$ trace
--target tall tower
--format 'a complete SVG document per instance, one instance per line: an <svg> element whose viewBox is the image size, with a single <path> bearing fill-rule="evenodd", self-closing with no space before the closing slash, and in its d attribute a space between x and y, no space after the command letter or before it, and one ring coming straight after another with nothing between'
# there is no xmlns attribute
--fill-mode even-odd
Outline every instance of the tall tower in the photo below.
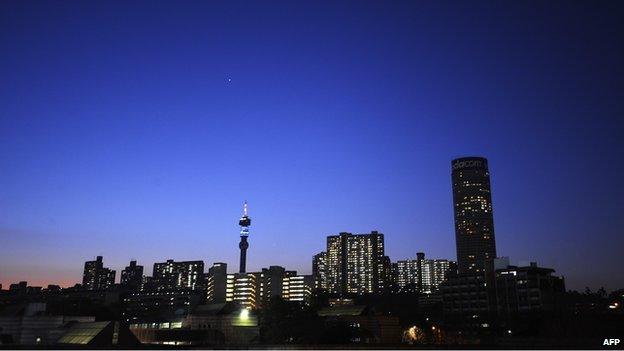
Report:
<svg viewBox="0 0 624 351"><path fill-rule="evenodd" d="M246 273L246 252L249 246L248 241L247 243L247 238L249 234L249 227L251 223L250 217L248 215L247 202L245 200L243 210L243 216L239 219L240 231L240 236L241 240L239 244L240 252L240 268L239 273Z"/></svg>
<svg viewBox="0 0 624 351"><path fill-rule="evenodd" d="M496 258L496 252L490 183L490 178L487 159L480 157L467 157L456 159L451 162L452 168L452 184L458 268L459 273L484 273L487 261Z"/></svg>

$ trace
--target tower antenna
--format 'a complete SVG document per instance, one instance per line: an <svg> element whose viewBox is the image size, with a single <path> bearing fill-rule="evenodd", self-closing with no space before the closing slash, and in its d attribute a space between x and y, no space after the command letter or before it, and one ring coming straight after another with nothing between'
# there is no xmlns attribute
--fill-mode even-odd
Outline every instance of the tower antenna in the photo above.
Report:
<svg viewBox="0 0 624 351"><path fill-rule="evenodd" d="M239 244L240 252L240 266L239 273L246 273L246 252L249 246L247 239L249 235L249 228L251 223L251 219L248 215L248 204L245 200L243 207L243 216L239 219L240 232L240 236L241 240Z"/></svg>

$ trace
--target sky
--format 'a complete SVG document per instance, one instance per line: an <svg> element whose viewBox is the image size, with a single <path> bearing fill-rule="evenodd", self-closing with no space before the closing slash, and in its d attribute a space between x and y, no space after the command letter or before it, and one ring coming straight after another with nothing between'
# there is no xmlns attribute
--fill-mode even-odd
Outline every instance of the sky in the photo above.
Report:
<svg viewBox="0 0 624 351"><path fill-rule="evenodd" d="M239 218L246 199L252 220L248 254L248 271L277 264L309 275L312 256L325 249L326 236L343 232L363 233L377 230L385 234L386 253L393 260L413 258L422 250L429 258L456 259L452 206L450 163L453 158L472 155L488 157L491 175L497 255L510 257L512 262L535 261L565 277L567 289L624 288L622 249L624 245L623 129L624 103L624 6L618 1L523 1L519 2L367 1L200 1L1 1L0 14L0 283L5 287L23 279L34 285L81 283L84 261L103 255L105 265L119 272L134 258L151 274L153 263L170 259L228 263L230 272L238 269Z"/></svg>

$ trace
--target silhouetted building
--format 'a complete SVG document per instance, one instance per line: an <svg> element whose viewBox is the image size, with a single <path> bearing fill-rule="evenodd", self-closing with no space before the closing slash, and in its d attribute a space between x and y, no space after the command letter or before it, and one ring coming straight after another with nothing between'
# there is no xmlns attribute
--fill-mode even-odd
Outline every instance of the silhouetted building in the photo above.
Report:
<svg viewBox="0 0 624 351"><path fill-rule="evenodd" d="M164 321L149 323L130 323L130 329L143 344L158 345L198 346L205 345L215 349L215 345L233 344L238 345L254 343L258 342L259 337L258 316L252 311L242 308L236 303L220 303L197 306L192 313L187 316L168 321Z"/></svg>
<svg viewBox="0 0 624 351"><path fill-rule="evenodd" d="M20 281L22 282L10 284L9 289L10 292L16 294L23 294L27 293L27 290L28 286L26 281Z"/></svg>
<svg viewBox="0 0 624 351"><path fill-rule="evenodd" d="M384 313L377 312L371 307L359 305L347 304L339 304L321 309L317 313L323 320L326 328L331 329L344 330L346 329L350 331L349 340L344 340L351 343L366 344L399 344L401 340L402 330L399 317Z"/></svg>
<svg viewBox="0 0 624 351"><path fill-rule="evenodd" d="M487 159L479 157L456 158L452 163L452 181L456 242L458 269L459 273L481 273L485 272L486 261L496 258L496 252L490 180Z"/></svg>
<svg viewBox="0 0 624 351"><path fill-rule="evenodd" d="M467 327L478 328L491 322L495 314L495 298L492 287L493 283L491 279L486 279L485 274L478 274L464 274L453 277L449 277L440 287L443 304L443 312L445 316L445 321L460 323Z"/></svg>
<svg viewBox="0 0 624 351"><path fill-rule="evenodd" d="M553 269L539 267L533 262L526 266L521 267L509 265L509 259L505 257L492 260L486 268L486 274L463 274L451 277L441 285L443 304L443 310L449 321L460 321L463 325L478 328L486 325L496 318L500 321L518 320L538 312L542 316L546 313L555 312L561 307L562 299L565 289L563 278L552 275Z"/></svg>
<svg viewBox="0 0 624 351"><path fill-rule="evenodd" d="M205 300L204 291L194 290L187 288L177 288L170 290L144 291L131 292L125 295L122 300L123 317L127 323L144 323L158 321L168 321L187 316L193 308Z"/></svg>
<svg viewBox="0 0 624 351"><path fill-rule="evenodd" d="M125 268L121 273L121 278L120 285L131 290L137 290L141 287L143 280L143 266L136 264L135 260L130 261L130 265Z"/></svg>
<svg viewBox="0 0 624 351"><path fill-rule="evenodd" d="M500 269L496 269L495 274L497 311L498 315L503 317L521 314L528 314L536 312L551 312L561 307L561 300L565 291L565 286L563 278L551 275L554 273L554 269L538 267L536 262L532 262L527 266L509 266Z"/></svg>
<svg viewBox="0 0 624 351"><path fill-rule="evenodd" d="M188 261L176 262L173 260L167 260L166 262L154 264L153 273L153 283L157 290L170 290L183 288L193 290L202 289L204 286L204 261Z"/></svg>
<svg viewBox="0 0 624 351"><path fill-rule="evenodd" d="M49 292L57 292L61 291L61 287L59 285L49 284L46 290Z"/></svg>
<svg viewBox="0 0 624 351"><path fill-rule="evenodd" d="M254 311L242 310L239 305L232 303L221 304L201 305L183 321L183 327L193 330L217 330L222 336L223 344L244 344L257 343L259 338L259 332L258 317Z"/></svg>
<svg viewBox="0 0 624 351"><path fill-rule="evenodd" d="M27 303L25 304L16 304L6 307L0 311L0 334L2 337L0 344L4 346L11 345L53 345L67 330L67 326L77 322L87 322L94 321L96 317L90 316L70 316L53 314L49 312L46 303Z"/></svg>
<svg viewBox="0 0 624 351"><path fill-rule="evenodd" d="M369 234L361 234L341 233L337 235L327 237L327 259L326 266L327 288L330 293L345 294L355 293L353 294L377 293L383 290L385 285L384 268L384 235L374 231Z"/></svg>
<svg viewBox="0 0 624 351"><path fill-rule="evenodd" d="M227 264L223 263L217 262L209 269L207 276L207 303L226 303L227 273Z"/></svg>
<svg viewBox="0 0 624 351"><path fill-rule="evenodd" d="M95 261L89 261L85 262L83 276L83 288L87 290L106 290L112 288L115 283L115 279L116 271L103 267L103 257L98 255Z"/></svg>

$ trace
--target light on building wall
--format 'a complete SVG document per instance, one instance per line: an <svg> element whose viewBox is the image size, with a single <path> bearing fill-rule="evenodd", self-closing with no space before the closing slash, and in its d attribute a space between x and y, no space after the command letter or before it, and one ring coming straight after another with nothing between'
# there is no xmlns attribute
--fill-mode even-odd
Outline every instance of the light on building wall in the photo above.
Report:
<svg viewBox="0 0 624 351"><path fill-rule="evenodd" d="M248 320L249 318L249 310L246 308L245 308L241 310L240 315L240 319L243 320Z"/></svg>

